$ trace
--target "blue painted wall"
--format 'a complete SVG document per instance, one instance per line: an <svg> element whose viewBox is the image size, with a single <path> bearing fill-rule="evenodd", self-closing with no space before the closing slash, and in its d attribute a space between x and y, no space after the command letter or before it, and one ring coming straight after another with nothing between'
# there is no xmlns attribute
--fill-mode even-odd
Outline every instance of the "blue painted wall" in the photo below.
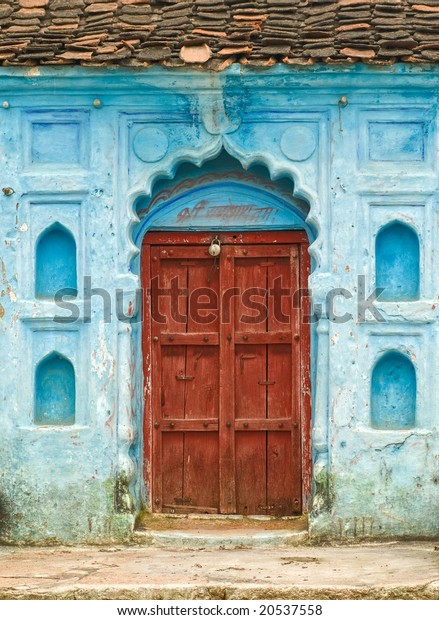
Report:
<svg viewBox="0 0 439 620"><path fill-rule="evenodd" d="M433 67L316 67L297 69L279 66L260 72L233 67L221 74L166 70L2 68L0 78L0 165L4 190L0 195L0 367L0 485L1 539L9 541L98 541L128 538L138 510L149 502L149 490L144 487L142 454L143 386L138 294L140 242L146 229L289 228L305 227L310 237L313 272L309 282L319 321L313 324L312 384L313 497L310 503L310 529L315 536L437 535L439 460L437 368L438 328L438 165L437 161L439 70ZM63 308L47 295L58 286L79 289L75 307L67 296ZM367 309L365 302L376 286L384 284L388 292ZM230 212L230 201L240 207Z"/></svg>

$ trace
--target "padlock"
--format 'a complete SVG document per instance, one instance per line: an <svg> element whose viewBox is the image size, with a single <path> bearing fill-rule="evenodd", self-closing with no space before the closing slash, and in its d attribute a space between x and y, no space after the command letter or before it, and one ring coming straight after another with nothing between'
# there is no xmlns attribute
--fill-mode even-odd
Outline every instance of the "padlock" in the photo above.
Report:
<svg viewBox="0 0 439 620"><path fill-rule="evenodd" d="M209 249L209 253L212 257L216 257L220 255L221 249L221 245L220 240L216 236L211 242Z"/></svg>

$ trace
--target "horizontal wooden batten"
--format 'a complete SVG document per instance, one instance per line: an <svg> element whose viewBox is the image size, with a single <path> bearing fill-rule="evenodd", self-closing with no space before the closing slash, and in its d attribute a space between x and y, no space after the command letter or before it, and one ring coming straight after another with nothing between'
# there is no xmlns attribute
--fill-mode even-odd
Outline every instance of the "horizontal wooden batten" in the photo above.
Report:
<svg viewBox="0 0 439 620"><path fill-rule="evenodd" d="M160 335L160 344L165 345L212 345L214 346L219 344L219 337L218 333L210 332L198 333L164 333Z"/></svg>
<svg viewBox="0 0 439 620"><path fill-rule="evenodd" d="M222 245L230 245L239 246L243 244L256 244L267 245L267 231L253 231L233 233L234 232L223 232L219 233L209 232L179 232L150 232L146 234L143 239L143 245L175 245L179 244L184 245L209 245L214 238L218 237ZM298 230L296 231L278 231L273 235L274 239L271 241L271 245L290 243L308 243L308 237L304 230Z"/></svg>
<svg viewBox="0 0 439 620"><path fill-rule="evenodd" d="M167 260L171 259L175 260L179 260L181 266L193 267L196 266L196 260L204 259L213 261L213 257L208 253L208 247L177 246L159 250L155 249L153 252L153 259L158 258L161 260Z"/></svg>
<svg viewBox="0 0 439 620"><path fill-rule="evenodd" d="M293 337L290 331L281 331L279 332L255 332L251 333L243 332L235 332L235 344L290 344Z"/></svg>
<svg viewBox="0 0 439 620"><path fill-rule="evenodd" d="M218 514L219 510L211 507L197 506L193 506L190 504L163 504L163 513L169 512L172 514L187 514L188 512L198 514Z"/></svg>
<svg viewBox="0 0 439 620"><path fill-rule="evenodd" d="M183 419L173 418L171 419L162 419L160 423L155 427L156 429L164 432L169 431L177 432L190 431L203 432L208 431L213 432L218 431L219 426L218 419L212 418Z"/></svg>
<svg viewBox="0 0 439 620"><path fill-rule="evenodd" d="M270 419L264 418L259 419L251 418L235 419L235 431L291 431L294 429L294 425L289 418L274 418Z"/></svg>
<svg viewBox="0 0 439 620"><path fill-rule="evenodd" d="M230 248L230 254L236 258L243 258L252 259L259 258L263 259L270 258L290 258L290 250L291 244L276 247L267 245L251 246L241 247L237 246ZM271 261L264 260L260 263L266 263ZM265 264L268 268L270 265Z"/></svg>

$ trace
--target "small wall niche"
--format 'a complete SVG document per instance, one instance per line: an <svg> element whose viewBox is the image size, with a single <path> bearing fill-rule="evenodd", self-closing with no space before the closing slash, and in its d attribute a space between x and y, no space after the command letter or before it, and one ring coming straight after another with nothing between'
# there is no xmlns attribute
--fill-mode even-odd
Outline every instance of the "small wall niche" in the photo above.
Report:
<svg viewBox="0 0 439 620"><path fill-rule="evenodd" d="M375 256L376 260L376 287L385 289L378 298L383 301L408 301L420 299L420 260L419 239L417 234L411 227L399 222L393 222L380 230L376 238Z"/></svg>
<svg viewBox="0 0 439 620"><path fill-rule="evenodd" d="M35 403L34 422L38 425L71 425L75 423L76 392L75 385L75 372L72 364L67 358L55 352L40 361L36 369L35 380Z"/></svg>
<svg viewBox="0 0 439 620"><path fill-rule="evenodd" d="M64 289L71 289L71 295L77 295L77 271L76 244L72 234L58 222L42 233L38 240L36 248L36 269L35 292L36 297L43 298L53 298L57 291Z"/></svg>
<svg viewBox="0 0 439 620"><path fill-rule="evenodd" d="M378 429L392 430L412 428L415 424L416 410L416 371L411 361L404 355L396 351L392 351L387 353L378 361L373 370L371 388L371 426Z"/></svg>

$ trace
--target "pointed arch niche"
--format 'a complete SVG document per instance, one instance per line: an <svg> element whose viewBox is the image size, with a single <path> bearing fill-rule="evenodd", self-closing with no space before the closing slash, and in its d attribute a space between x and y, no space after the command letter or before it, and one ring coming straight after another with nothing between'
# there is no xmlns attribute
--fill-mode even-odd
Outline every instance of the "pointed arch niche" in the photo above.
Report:
<svg viewBox="0 0 439 620"><path fill-rule="evenodd" d="M408 301L420 299L420 252L418 235L412 228L399 221L394 221L381 229L377 234L375 251L376 263L376 287L384 289L380 296L382 301Z"/></svg>
<svg viewBox="0 0 439 620"><path fill-rule="evenodd" d="M36 251L35 296L39 298L53 298L57 291L64 289L70 289L76 293L77 287L77 260L76 243L74 237L65 227L58 223L56 223L51 226L42 232L37 242Z"/></svg>
<svg viewBox="0 0 439 620"><path fill-rule="evenodd" d="M34 424L44 426L51 425L55 426L68 425L73 425L75 421L76 395L75 372L72 363L65 357L57 352L53 352L41 360L37 366L35 373L35 399Z"/></svg>
<svg viewBox="0 0 439 620"><path fill-rule="evenodd" d="M408 429L414 427L416 415L416 371L410 359L405 355L397 351L389 351L378 360L372 372L371 395L371 424L373 428L388 430Z"/></svg>
<svg viewBox="0 0 439 620"><path fill-rule="evenodd" d="M179 166L173 179L157 179L154 185L152 195L140 195L135 202L134 209L140 221L134 230L133 239L138 248L141 244L141 239L147 230L178 230L195 231L210 230L214 231L237 230L284 230L305 229L311 242L317 237L306 221L310 208L306 201L294 196L294 182L285 176L273 182L265 165L255 164L244 170L239 162L223 150L219 155L200 166L189 163L183 163Z"/></svg>

